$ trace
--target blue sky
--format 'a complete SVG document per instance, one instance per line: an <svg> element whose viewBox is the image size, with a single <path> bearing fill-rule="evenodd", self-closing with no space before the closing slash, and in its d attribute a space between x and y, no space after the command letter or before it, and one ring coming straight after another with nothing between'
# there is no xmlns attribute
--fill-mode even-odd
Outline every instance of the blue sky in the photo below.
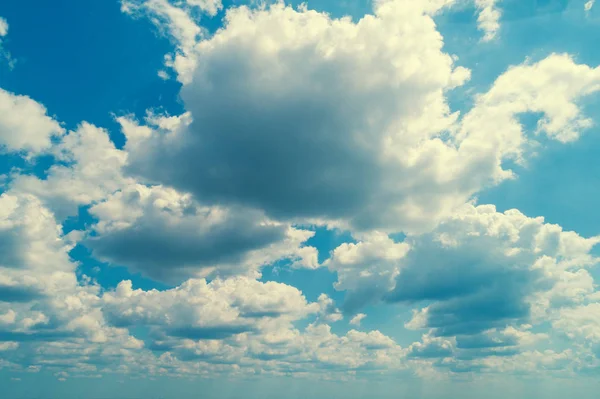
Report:
<svg viewBox="0 0 600 399"><path fill-rule="evenodd" d="M459 399L468 398L595 397L600 360L599 224L600 76L600 4L585 0L415 0L276 2L200 0L21 1L0 3L0 383L7 398L262 398L399 397Z"/></svg>

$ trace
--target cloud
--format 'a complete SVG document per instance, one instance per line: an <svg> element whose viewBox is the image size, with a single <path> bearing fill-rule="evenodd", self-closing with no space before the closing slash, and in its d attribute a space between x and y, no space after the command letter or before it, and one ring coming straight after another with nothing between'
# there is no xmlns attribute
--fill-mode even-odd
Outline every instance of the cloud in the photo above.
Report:
<svg viewBox="0 0 600 399"><path fill-rule="evenodd" d="M195 67L196 61L192 53L195 45L206 33L197 20L197 10L213 18L223 7L221 0L184 0L175 6L167 0L121 0L121 11L134 16L148 15L153 23L175 42L177 49L174 53L165 55L165 65L178 71L188 70ZM164 79L166 72L160 71L159 76ZM180 75L180 80L185 80Z"/></svg>
<svg viewBox="0 0 600 399"><path fill-rule="evenodd" d="M477 20L479 30L484 31L484 36L482 40L487 42L492 40L496 37L500 27L499 21L502 14L497 5L500 0L474 0L479 13Z"/></svg>
<svg viewBox="0 0 600 399"><path fill-rule="evenodd" d="M363 313L359 313L352 318L349 323L352 325L356 326L360 326L361 322L367 315Z"/></svg>
<svg viewBox="0 0 600 399"><path fill-rule="evenodd" d="M98 259L120 265L124 265L158 280L171 282L176 281L180 282L190 277L218 273L223 274L256 272L265 262L270 263L282 258L289 258L298 266L317 267L316 249L308 247L300 248L303 242L315 234L308 231L297 230L285 225L270 221L260 212L250 209L201 206L188 195L179 194L174 190L158 186L152 187L133 185L113 194L104 201L91 207L90 214L99 220L93 228L93 234L84 241Z"/></svg>
<svg viewBox="0 0 600 399"><path fill-rule="evenodd" d="M75 243L73 235L64 235L53 214L34 196L8 191L0 196L0 241L9 243L0 253L0 342L4 342L3 347L11 347L18 344L19 349L5 356L18 367L49 359L39 359L38 346L51 342L76 343L81 351L86 347L97 343L118 342L120 347L128 338L126 332L107 326L98 307L100 288L91 282L79 281L75 273L78 264L68 256Z"/></svg>
<svg viewBox="0 0 600 399"><path fill-rule="evenodd" d="M452 357L454 354L454 343L447 339L436 337L432 337L424 334L422 342L415 342L408 347L408 358L422 358L431 359Z"/></svg>
<svg viewBox="0 0 600 399"><path fill-rule="evenodd" d="M336 248L332 253L330 258L324 263L332 272L336 272L338 279L334 286L339 290L349 291L345 299L344 309L351 313L372 301L380 298L382 292L386 292L393 289L397 277L400 271L400 260L405 257L410 248L406 243L396 243L385 234L372 233L363 237L363 241L356 243L345 243Z"/></svg>
<svg viewBox="0 0 600 399"><path fill-rule="evenodd" d="M161 127L151 117L146 126L124 126L129 155L127 171L143 179L192 193L197 200L208 205L244 206L263 210L268 217L282 221L313 221L357 230L426 231L483 188L515 176L503 166L509 160L524 161L535 143L535 136L524 132L518 118L522 113L543 113L536 132L562 142L574 141L592 122L582 115L577 104L580 98L598 91L600 69L578 64L568 55L552 55L541 61L514 66L499 77L489 91L476 97L475 105L462 119L447 106L445 93L468 80L469 70L455 66L452 57L442 51L443 41L430 15L419 5L409 5L403 1L378 2L374 13L355 23L347 19L333 19L322 13L279 5L253 10L243 7L228 9L224 28L196 44L192 53L203 61L187 71L181 93L187 113ZM388 40L400 36L413 39Z"/></svg>
<svg viewBox="0 0 600 399"><path fill-rule="evenodd" d="M582 131L592 126L592 120L582 115L578 102L584 97L600 91L600 67L593 68L584 64L577 64L569 54L553 54L536 63L528 61L523 64L511 67L497 79L488 92L477 97L475 107L465 116L457 139L466 139L460 145L471 151L478 151L479 155L491 154L493 146L498 146L495 156L511 156L519 158L527 145L528 137L524 135L522 126L515 120L518 115L529 113L538 113L544 115L538 120L536 135L544 134L549 138L565 143L577 140ZM480 129L485 125L487 129Z"/></svg>
<svg viewBox="0 0 600 399"><path fill-rule="evenodd" d="M492 205L466 205L431 232L423 235L410 235L400 244L382 235L365 235L355 244L343 244L335 250L326 264L338 274L337 289L346 290L344 310L352 314L366 304L381 301L403 304L414 308L412 318L405 326L410 329L426 329L428 335L422 343L416 343L409 351L410 356L420 358L454 357L465 361L490 356L513 356L546 336L529 332L530 324L536 325L549 320L566 320L555 322L576 325L561 313L576 315L570 308L581 306L595 297L595 285L588 269L600 262L591 251L600 241L600 237L584 238L573 232L564 232L560 226L544 223L544 218L529 218L514 209L500 214Z"/></svg>
<svg viewBox="0 0 600 399"><path fill-rule="evenodd" d="M600 302L594 302L571 308L567 308L561 309L558 316L553 322L552 326L562 332L572 340L579 340L583 342L598 344L600 343Z"/></svg>
<svg viewBox="0 0 600 399"><path fill-rule="evenodd" d="M428 306L416 312L408 327L430 327L438 336L470 335L516 323L526 323L543 317L547 309L570 302L577 303L593 292L593 285L589 284L583 291L569 289L569 283L562 287L563 294L569 293L573 296L556 301L554 286L569 281L579 287L579 282L568 278L573 271L590 277L586 269L599 261L590 254L591 248L600 241L598 237L587 239L570 232L563 232L559 226L544 224L542 218L530 219L515 210L497 214L493 206L468 207L462 215L458 214L442 224L432 234L410 241L411 249L404 261L393 291L385 295L387 301L432 301Z"/></svg>
<svg viewBox="0 0 600 399"><path fill-rule="evenodd" d="M115 146L106 130L84 122L68 133L33 99L0 91L0 138L5 152L17 152L29 159L48 153L56 159L43 178L12 171L0 202L0 368L15 371L48 369L58 380L116 372L133 376L196 376L307 375L313 378L348 378L361 373L464 372L520 373L533 370L591 370L600 364L599 295L589 269L599 261L592 251L600 237L586 238L515 210L499 213L493 205L464 204L484 188L513 177L505 161L525 162L540 136L564 143L575 141L593 122L579 109L581 99L600 90L600 69L577 63L570 55L555 54L508 68L487 91L476 96L473 107L463 115L451 111L445 96L471 76L443 51L444 42L431 17L454 0L376 0L373 13L357 21L279 4L255 8L233 7L226 11L225 26L210 37L198 24L198 15L216 16L222 7L220 1L188 0L175 4L166 0L122 1L123 12L149 16L173 38L178 50L166 60L182 83L181 96L186 112L178 116L148 114L142 122L128 116L116 118L128 141L122 150ZM349 315L351 326L360 326L364 305L386 303L414 310L404 327L422 332L422 338L404 348L380 331L333 332L330 325ZM336 289L344 292L341 307L325 293L312 302L294 285L260 280L262 266L285 260L293 269L327 267L337 275ZM128 279L109 289L85 276L70 251L79 242L90 248L94 257L173 285L169 290L139 289ZM308 242L316 232L299 227L312 224L349 229L355 242L340 244L322 265ZM488 41L497 33L500 14L494 2L478 1L480 26ZM59 222L86 205L93 220L87 230L65 234ZM525 113L542 114L535 132L525 132L518 118ZM564 335L575 345L561 352L545 348ZM553 331L539 332L549 323Z"/></svg>
<svg viewBox="0 0 600 399"><path fill-rule="evenodd" d="M441 52L442 41L430 17L423 15L418 7L400 7L393 3L379 5L376 17L363 18L357 25L346 19L337 20L313 11L298 11L279 5L252 11L244 7L229 9L225 27L211 38L199 42L194 50L204 61L193 72L193 82L183 87L182 96L192 120L188 127L181 127L171 133L156 132L127 146L130 156L129 171L184 191L192 191L202 202L232 204L239 203L264 209L270 217L291 219L301 217L335 219L356 217L356 225L379 223L383 216L370 214L391 196L402 197L401 189L417 181L418 167L403 166L392 154L384 154L383 147L397 136L397 146L414 144L434 133L433 129L447 127L456 117L450 113L443 97L443 90L462 83L469 74L464 68L455 68L451 57ZM403 34L412 34L418 46L410 41L383 41L378 38ZM159 148L165 153L160 170L153 160ZM430 112L426 123L419 111L426 105ZM391 182L395 178L406 176L407 181ZM195 170L194 175L181 173L186 170Z"/></svg>
<svg viewBox="0 0 600 399"><path fill-rule="evenodd" d="M318 304L309 304L300 291L291 286L274 282L262 283L250 278L239 277L225 280L214 280L209 283L204 280L189 280L175 289L163 291L151 291L133 290L131 282L125 281L120 283L114 293L105 293L103 297L104 311L110 321L118 327L149 325L158 327L168 336L197 339L223 338L244 332L270 328L275 323L287 323L304 317L319 310Z"/></svg>
<svg viewBox="0 0 600 399"><path fill-rule="evenodd" d="M44 106L27 96L19 95L11 93L0 88L0 151L5 152L27 152L33 154L38 154L50 148L53 138L57 138L63 135L64 131L60 124L51 117L47 115L47 111ZM0 23L0 32L3 26Z"/></svg>
<svg viewBox="0 0 600 399"><path fill-rule="evenodd" d="M35 196L29 195L16 195L10 191L0 195L0 240L1 244L0 259L0 265L5 271L3 278L9 277L11 273L26 269L42 270L46 267L48 271L58 272L68 270L72 267L67 253L73 246L59 238L62 230L56 225L53 214L47 210Z"/></svg>
<svg viewBox="0 0 600 399"><path fill-rule="evenodd" d="M591 1L587 1L584 5L584 8L586 12L590 12L593 7L595 3L595 0L589 0Z"/></svg>
<svg viewBox="0 0 600 399"><path fill-rule="evenodd" d="M10 53L3 48L2 38L8 34L9 26L8 22L4 18L0 17L0 58L4 58L7 62L10 69L14 67L16 61L12 57ZM0 140L0 147L3 145L2 140Z"/></svg>
<svg viewBox="0 0 600 399"><path fill-rule="evenodd" d="M48 170L44 179L30 174L13 174L10 184L11 189L18 192L36 195L61 219L77 213L78 206L87 205L102 200L115 191L132 181L123 176L121 170L126 161L127 154L115 147L106 130L84 122L76 130L68 133L58 143L54 144L50 150L57 160Z"/></svg>
<svg viewBox="0 0 600 399"><path fill-rule="evenodd" d="M168 27L170 35L174 37L180 48L183 53L187 53L193 47L202 31L185 9L174 6L169 1L165 0L131 1L125 0L121 2L121 10L127 13L137 15L144 12L148 12L151 14L156 25L160 27ZM195 3L200 3L203 1L198 1ZM157 17L161 19L154 19ZM203 3L209 3L208 1Z"/></svg>
<svg viewBox="0 0 600 399"><path fill-rule="evenodd" d="M309 302L297 288L282 283L258 281L251 277L233 277L213 280L191 279L165 291L134 289L130 281L123 281L113 290L105 291L84 275L79 279L75 273L77 264L67 255L78 235L64 236L53 215L36 196L9 191L0 197L0 229L3 240L10 237L10 252L2 251L0 283L15 290L29 290L36 294L19 298L3 296L0 301L0 348L3 360L0 367L18 371L45 369L65 378L112 372L135 375L201 375L208 376L265 373L276 375L291 373L310 373L322 377L363 368L400 367L401 349L389 338L378 332L349 332L343 336L334 335L324 322L339 320L340 315L331 299L322 294L316 302ZM154 195L150 204L168 205L169 194L178 199L183 198L171 190L136 187ZM131 221L137 216L124 215L114 205L98 211L101 221L104 211L114 218L98 222L106 224ZM316 320L300 331L293 324L312 317ZM142 340L135 336L143 329Z"/></svg>
<svg viewBox="0 0 600 399"><path fill-rule="evenodd" d="M331 300L322 295L316 303L308 303L301 292L292 286L273 282L264 283L245 277L208 281L202 280L189 280L175 289L164 291L151 291L133 290L130 282L121 282L115 291L104 293L102 307L107 319L115 326L132 328L151 327L147 346L163 357L172 355L175 362L204 362L213 368L217 365L241 366L248 371L260 370L276 374L288 372L303 373L324 370L339 372L361 368L382 368L386 365L399 369L402 350L393 340L378 331L362 332L351 330L344 336L333 335L328 325L317 322L311 324L303 331L294 328L292 323L311 315L326 314Z"/></svg>
<svg viewBox="0 0 600 399"><path fill-rule="evenodd" d="M1 17L0 18L0 37L3 37L7 35L8 33L9 26L7 20Z"/></svg>

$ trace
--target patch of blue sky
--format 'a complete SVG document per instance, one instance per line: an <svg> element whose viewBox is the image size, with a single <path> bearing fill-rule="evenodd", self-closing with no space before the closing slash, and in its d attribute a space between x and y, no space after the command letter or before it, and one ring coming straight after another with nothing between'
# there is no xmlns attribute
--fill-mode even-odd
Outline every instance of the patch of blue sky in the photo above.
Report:
<svg viewBox="0 0 600 399"><path fill-rule="evenodd" d="M46 3L33 0L25 0L17 2L3 2L0 6L0 14L10 22L10 41L7 46L18 63L18 67L0 76L0 88L19 94L25 94L45 105L49 113L65 124L66 129L75 129L80 122L86 121L108 129L112 139L119 146L123 145L124 139L114 121L113 114L133 114L139 118L144 117L147 109L161 107L174 114L179 114L183 107L177 101L179 84L173 80L165 81L158 77L157 72L163 68L164 54L173 49L168 39L159 35L147 19L133 20L121 12L118 1L98 1L84 2L61 0Z"/></svg>

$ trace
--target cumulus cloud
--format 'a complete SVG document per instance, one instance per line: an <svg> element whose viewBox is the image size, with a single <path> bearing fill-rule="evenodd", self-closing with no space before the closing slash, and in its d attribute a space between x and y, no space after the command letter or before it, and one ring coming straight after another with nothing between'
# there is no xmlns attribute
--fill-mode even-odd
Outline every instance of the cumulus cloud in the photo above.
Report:
<svg viewBox="0 0 600 399"><path fill-rule="evenodd" d="M339 275L335 288L347 290L344 309L352 313L363 304L381 300L392 303L417 304L422 303L427 305L416 309L411 320L405 325L409 329L427 329L431 337L409 349L412 357L443 357L458 354L466 359L501 354L514 355L543 335L529 333L527 325L555 318L566 321L556 309L575 315L571 309L592 300L595 290L593 278L587 269L600 262L592 253L592 248L600 242L600 237L584 238L573 232L564 232L560 226L544 223L543 217L529 218L515 210L499 213L490 205L465 205L460 211L442 222L431 233L415 236L409 235L403 243L397 243L384 236L367 236L355 244L343 244L334 251L327 265ZM385 277L375 280L374 275Z"/></svg>
<svg viewBox="0 0 600 399"><path fill-rule="evenodd" d="M256 272L262 266L282 258L290 259L296 267L318 267L316 248L300 246L315 233L302 230L268 220L261 212L250 209L199 206L189 195L182 195L171 189L158 186L150 187L134 185L112 195L104 201L91 207L89 212L99 220L94 227L94 234L84 241L97 258L116 264L128 266L155 279L171 282L180 282L190 277L201 275L243 273Z"/></svg>
<svg viewBox="0 0 600 399"><path fill-rule="evenodd" d="M11 190L34 195L44 200L45 204L61 219L77 213L77 208L82 205L87 205L105 198L110 194L132 181L123 176L121 170L127 159L127 154L115 147L106 130L84 122L74 131L70 132L51 148L51 152L58 161L50 167L44 179L30 174L14 174L10 183Z"/></svg>
<svg viewBox="0 0 600 399"><path fill-rule="evenodd" d="M0 37L6 36L8 33L9 26L7 20L1 17L0 18Z"/></svg>
<svg viewBox="0 0 600 399"><path fill-rule="evenodd" d="M39 103L27 96L11 93L0 88L0 151L5 152L26 152L30 154L38 154L50 148L53 138L63 136L64 130L58 122L48 115L45 107ZM3 27L0 23L0 33Z"/></svg>
<svg viewBox="0 0 600 399"><path fill-rule="evenodd" d="M352 312L369 302L378 299L382 293L393 289L397 277L400 271L400 260L404 258L410 247L405 243L396 243L385 234L381 233L372 233L363 237L363 241L356 243L345 243L336 248L332 253L330 258L323 264L332 271L337 273L338 280L335 284L335 289L348 291L344 306L346 311Z"/></svg>
<svg viewBox="0 0 600 399"><path fill-rule="evenodd" d="M355 224L371 224L372 215L359 215L377 207L375 203L393 194L380 190L399 189L410 182L393 183L391 178L409 174L410 164L405 168L390 155L382 154L385 145L396 138L398 146L415 143L433 134L432 129L447 127L454 119L443 99L443 90L462 83L469 74L464 68L454 68L451 57L441 52L442 41L430 17L423 15L420 7L401 7L392 2L379 5L376 17L366 17L356 24L347 19L335 20L314 11L297 11L279 4L259 11L242 7L228 10L226 27L211 38L198 43L194 49L203 61L193 72L193 82L183 88L182 95L192 119L189 127L170 134L154 134L130 147L130 170L185 191L190 191L206 202L243 203L265 209L269 216L284 218L305 217L339 219L358 213ZM152 161L160 147L167 157L160 171ZM381 39L410 33L417 42ZM419 111L426 105L431 110L426 123ZM178 171L197 170L193 176L182 176ZM394 132L393 128L415 135Z"/></svg>
<svg viewBox="0 0 600 399"><path fill-rule="evenodd" d="M189 280L175 289L160 292L133 290L130 282L121 282L114 292L106 292L102 298L103 310L107 318L114 326L134 328L148 325L151 329L146 345L160 355L159 359L170 358L184 369L187 362L205 364L212 369L221 364L235 366L243 372L257 372L279 374L291 372L304 373L325 370L332 372L344 372L361 368L369 369L400 368L403 351L393 340L378 331L362 332L351 330L344 336L333 334L329 326L318 321L310 324L303 330L294 328L293 323L310 315L333 316L330 299L323 295L314 303L308 303L300 291L289 285L272 282L264 283L244 277L221 280ZM335 317L324 319L335 321Z"/></svg>
<svg viewBox="0 0 600 399"><path fill-rule="evenodd" d="M94 284L78 280L76 273L77 264L67 254L73 246L75 237L63 235L51 212L35 196L18 194L10 191L0 196L0 242L9 242L0 253L0 343L6 360L16 369L43 363L51 365L52 361L59 362L56 357L46 355L46 351L38 348L57 345L78 347L78 358L97 361L97 357L91 356L93 352L103 352L96 345L106 343L107 348L124 347L135 341L127 332L107 325L98 306L100 288ZM89 351L89 356L82 356L83 351Z"/></svg>
<svg viewBox="0 0 600 399"><path fill-rule="evenodd" d="M303 9L295 10L280 4L256 10L241 7L228 10L224 29L194 45L194 53L202 62L188 70L181 95L188 112L170 126L147 125L124 129L129 153L128 173L190 193L205 204L242 205L262 209L269 217L281 220L313 220L358 230L425 231L480 190L514 175L503 167L507 159L524 159L536 136L525 133L517 117L525 113L543 113L537 131L563 143L574 140L592 123L578 109L577 100L598 90L600 69L578 64L568 55L552 55L537 63L527 63L508 69L487 92L477 96L475 106L462 118L449 110L444 93L469 78L469 71L455 65L452 57L442 51L443 42L430 15L414 2L392 1L377 3L374 14L354 22ZM390 40L403 36L413 40Z"/></svg>
<svg viewBox="0 0 600 399"><path fill-rule="evenodd" d="M593 123L578 106L581 99L600 90L600 69L577 63L571 56L557 54L511 67L493 83L464 115L453 113L446 101L447 92L465 83L471 74L446 53L432 17L454 0L379 0L372 13L356 21L279 3L271 6L229 8L223 28L210 37L198 24L198 12L214 17L222 7L220 0L122 1L123 12L149 16L174 39L178 50L166 59L182 83L181 97L187 112L177 116L148 115L143 122L128 116L116 118L127 140L124 149L116 148L107 131L86 122L66 134L40 103L0 90L0 138L3 151L33 157L46 152L57 159L42 178L14 171L0 200L0 368L51 370L59 380L103 370L139 375L202 375L308 374L322 378L366 372L436 369L457 373L484 369L505 372L582 366L577 357L591 358L586 368L600 364L599 295L589 269L599 261L592 251L600 237L585 238L514 210L500 213L491 205L464 204L483 188L514 176L505 166L507 159L524 163L539 134L562 143L573 142ZM330 326L348 314L350 326L360 326L364 305L384 302L414 309L404 327L424 332L421 339L403 348L380 331L333 332ZM259 280L261 268L284 259L294 268L326 267L337 275L336 290L345 291L342 306L323 293L312 303L293 285ZM127 280L108 290L82 274L69 254L77 241L89 247L97 260L119 265L174 286L164 291L139 289ZM315 233L300 227L313 224L350 229L356 242L340 244L321 265L315 249L306 243ZM485 41L496 36L500 16L496 1L476 1ZM94 220L86 231L65 235L59 222L85 205ZM556 331L577 343L563 352L539 349ZM535 132L525 132L518 118L525 113L542 114ZM542 323L552 324L553 334L537 330Z"/></svg>

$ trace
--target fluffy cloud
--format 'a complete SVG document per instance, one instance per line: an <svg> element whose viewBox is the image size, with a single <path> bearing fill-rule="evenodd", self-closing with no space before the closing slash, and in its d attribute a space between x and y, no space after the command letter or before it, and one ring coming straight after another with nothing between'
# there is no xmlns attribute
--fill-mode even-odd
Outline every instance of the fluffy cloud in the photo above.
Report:
<svg viewBox="0 0 600 399"><path fill-rule="evenodd" d="M355 224L370 224L373 218L369 211L394 194L386 190L400 190L411 182L392 182L414 173L409 164L405 167L383 149L396 139L398 147L417 143L435 133L432 129L447 127L454 119L443 99L443 90L462 83L469 74L466 70L454 67L451 57L440 51L443 44L432 20L418 7L400 7L395 2L378 5L377 16L364 17L357 25L346 19L335 20L314 11L297 11L281 5L253 11L243 7L228 10L226 27L211 38L198 43L194 50L203 61L193 72L193 82L183 87L182 96L193 120L188 128L169 133L157 133L128 147L131 154L130 170L185 191L191 191L203 201L218 203L243 203L264 209L269 216L283 218L309 217L335 219L355 217ZM165 153L160 169L153 161L159 148ZM380 40L409 33L415 40ZM428 108L427 125L421 114L422 108ZM195 170L194 175L181 175L183 170Z"/></svg>
<svg viewBox="0 0 600 399"><path fill-rule="evenodd" d="M290 259L295 267L318 267L316 248L301 246L314 232L294 229L288 226L269 221L260 212L248 209L213 207L203 207L194 202L191 197L160 186L150 187L135 185L118 192L102 202L90 208L90 213L100 221L94 227L94 234L84 241L97 258L116 264L128 266L155 279L172 282L199 275L242 273L256 272L261 266L283 258Z"/></svg>
<svg viewBox="0 0 600 399"><path fill-rule="evenodd" d="M477 21L479 29L484 32L483 41L490 41L495 38L500 27L499 21L501 17L501 12L497 6L499 0L474 0L479 13Z"/></svg>
<svg viewBox="0 0 600 399"><path fill-rule="evenodd" d="M151 291L133 290L130 281L121 282L114 293L106 293L103 297L105 314L116 326L136 326L147 325L159 327L166 335L194 339L218 339L245 332L270 328L274 322L285 323L302 318L319 310L319 304L308 304L300 291L293 287L273 282L262 283L250 278L235 278L226 280L215 280L209 283L204 280L189 280L175 289L164 291Z"/></svg>
<svg viewBox="0 0 600 399"><path fill-rule="evenodd" d="M466 205L458 212L444 221L431 233L407 237L403 243L397 243L385 236L365 236L357 244L343 244L334 251L326 264L338 274L337 288L347 290L344 309L352 313L361 305L381 299L389 303L422 304L426 306L415 309L412 319L405 326L411 329L427 329L430 333L423 342L414 344L409 351L410 356L428 358L453 356L464 360L495 355L513 355L546 336L528 331L532 323L536 325L549 319L556 320L556 326L575 326L578 315L585 311L580 306L593 300L595 293L594 281L588 269L600 261L592 255L592 248L600 242L600 237L584 238L573 232L565 232L559 226L544 223L543 217L529 218L515 210L499 213L490 205L480 206ZM582 323L581 330L594 331L594 322Z"/></svg>
<svg viewBox="0 0 600 399"><path fill-rule="evenodd" d="M1 17L0 18L0 37L6 36L8 33L9 26L7 20Z"/></svg>
<svg viewBox="0 0 600 399"><path fill-rule="evenodd" d="M122 176L121 169L127 158L127 154L115 147L106 130L84 122L75 131L71 131L52 147L51 151L58 161L49 168L45 177L41 178L28 174L17 174L13 176L10 185L11 189L17 192L32 194L44 200L45 204L61 219L69 215L76 214L78 206L87 205L105 198L113 192L126 185L130 180Z"/></svg>
<svg viewBox="0 0 600 399"><path fill-rule="evenodd" d="M177 288L165 291L151 291L133 290L130 282L121 282L114 292L108 292L103 295L103 311L108 319L114 326L136 328L147 326L151 327L146 346L160 355L159 359L170 357L175 363L198 362L212 368L216 365L235 365L244 372L280 374L290 372L301 373L314 372L320 369L341 372L352 370L390 367L399 368L403 351L393 340L377 331L366 332L350 331L344 336L333 334L329 326L318 322L312 323L303 331L294 328L292 323L311 315L331 316L331 300L323 295L314 303L307 302L301 292L292 286L273 282L264 283L245 277L215 280L209 283L204 280L189 280Z"/></svg>
<svg viewBox="0 0 600 399"><path fill-rule="evenodd" d="M478 151L481 156L487 153L491 155L491 148L498 146L496 153L501 156L520 157L528 139L524 134L521 125L515 120L518 115L528 113L544 114L538 121L536 134L543 134L552 139L562 142L569 142L577 139L581 131L592 126L592 120L582 115L578 103L581 98L600 91L600 67L592 68L583 64L578 64L568 54L553 54L536 63L528 62L510 68L499 77L488 92L476 98L476 106L464 117L458 139L465 138L460 147L468 147L469 151ZM485 131L480 128L486 126Z"/></svg>
<svg viewBox="0 0 600 399"><path fill-rule="evenodd" d="M0 88L0 151L5 152L28 152L32 154L36 154L48 149L51 146L53 137L59 137L64 133L64 129L52 117L48 116L46 108L41 104L27 96L13 94ZM2 31L2 24L0 20L0 34Z"/></svg>
<svg viewBox="0 0 600 399"><path fill-rule="evenodd" d="M0 17L0 57L5 59L8 63L8 67L12 69L15 64L15 60L12 58L10 53L3 48L2 38L8 34L9 26L8 22L4 18ZM0 128L0 149L4 145L1 139L2 134ZM17 142L14 140L13 144ZM25 140L21 141L22 144Z"/></svg>
<svg viewBox="0 0 600 399"><path fill-rule="evenodd" d="M332 271L337 273L338 279L335 285L336 289L350 292L346 298L345 309L351 312L371 301L380 297L382 292L386 292L393 289L400 270L400 260L404 258L409 250L409 246L405 243L396 243L385 234L379 233L372 233L363 237L363 241L356 243L344 243L333 251L330 258L324 264Z"/></svg>
<svg viewBox="0 0 600 399"><path fill-rule="evenodd" d="M0 347L4 353L3 357L11 368L22 369L34 365L44 365L64 370L66 364L89 370L90 364L100 361L103 353L120 348L127 352L137 341L124 330L108 326L104 321L100 308L99 287L85 280L79 281L75 272L77 265L67 254L74 245L72 236L63 236L61 228L56 222L51 212L34 196L17 194L10 191L0 196L0 240L3 244L0 259ZM52 348L65 348L71 347L71 357L61 352L52 354Z"/></svg>
<svg viewBox="0 0 600 399"><path fill-rule="evenodd" d="M561 309L552 324L553 327L564 334L570 339L586 345L591 345L597 352L597 356L600 361L600 301L596 301L583 305L571 308L565 308Z"/></svg>
<svg viewBox="0 0 600 399"><path fill-rule="evenodd" d="M319 370L342 373L362 367L380 367L398 364L401 350L391 339L376 331L366 333L351 331L344 336L334 335L322 321L339 321L339 313L331 299L322 294L316 302L308 302L299 290L286 284L258 281L248 276L213 280L191 279L176 287L165 291L133 289L131 282L123 281L113 290L105 292L85 276L78 278L75 272L78 265L68 255L78 234L64 235L52 214L37 197L9 191L0 197L0 243L10 242L0 253L0 348L3 360L0 367L16 371L42 368L54 372L60 379L116 372L137 375L208 375L246 373L315 373ZM294 323L312 316L317 320L302 331L295 328ZM145 328L144 341L134 337L128 330L137 333ZM118 210L113 208L115 217L120 217ZM166 198L157 196L154 203Z"/></svg>
<svg viewBox="0 0 600 399"><path fill-rule="evenodd" d="M535 138L525 133L517 117L528 112L543 113L537 130L560 142L574 141L583 129L590 127L590 120L581 115L577 102L581 97L598 91L600 69L577 64L567 55L553 55L537 63L528 63L508 69L487 92L478 96L474 107L462 118L449 110L444 93L467 80L470 71L454 65L452 57L442 51L443 42L429 13L444 5L427 2L429 9L415 2L393 1L376 3L375 13L355 23L348 19L333 19L322 13L277 5L257 10L241 7L228 10L224 29L194 45L193 54L203 61L179 74L186 74L181 94L188 113L170 126L140 125L137 129L125 129L130 155L127 171L146 179L191 193L204 204L241 205L262 209L269 217L281 220L314 220L359 230L422 231L432 227L482 188L514 176L503 167L507 159L523 160Z"/></svg>
<svg viewBox="0 0 600 399"><path fill-rule="evenodd" d="M53 216L41 203L36 197L29 195L19 196L9 192L0 195L0 268L2 272L0 279L0 301L26 301L31 298L42 295L46 289L59 288L67 273L74 268L67 253L73 246L66 238L62 238L60 226L57 226Z"/></svg>
<svg viewBox="0 0 600 399"><path fill-rule="evenodd" d="M454 0L376 0L374 13L356 21L280 4L255 8L235 7L226 11L225 26L210 38L197 23L197 10L214 17L222 7L220 1L122 1L123 11L136 15L147 13L177 41L177 52L166 59L183 84L181 96L187 112L176 117L149 115L142 124L130 117L117 118L127 139L125 149L117 149L105 130L87 123L66 134L38 102L0 90L0 139L4 150L33 157L46 151L57 159L44 178L14 172L0 201L0 366L22 370L48 368L59 379L114 371L134 375L244 375L259 374L328 376L434 367L451 372L485 371L518 372L534 369L597 367L600 362L599 296L588 268L599 262L592 252L600 237L585 238L514 210L500 213L492 206L463 205L480 189L513 176L504 161L524 162L538 134L560 142L573 142L591 123L577 105L582 97L600 91L600 69L578 64L571 56L558 54L507 69L463 116L449 110L445 93L467 81L470 71L455 65L455 58L443 52L443 40L431 17ZM317 250L305 244L315 233L295 226L311 223L350 228L357 242L341 244L324 264L338 276L335 288L346 293L342 309L326 294L311 303L292 285L258 280L262 266L287 259L293 267L318 268ZM350 325L358 327L366 315L358 310L379 301L415 308L406 328L424 331L421 340L404 348L379 331L334 333L329 325L351 313ZM89 247L96 258L175 285L164 291L135 289L131 281L123 281L114 289L101 288L87 276L78 275L78 263L68 255L78 240ZM58 222L82 206L88 206L94 221L89 231L64 235ZM480 27L489 41L497 33L499 15L495 1L477 1ZM559 333L576 343L564 352L540 349ZM518 119L524 113L542 113L536 132L525 132ZM537 327L549 322L556 331L541 333ZM402 242L388 233L407 232Z"/></svg>

